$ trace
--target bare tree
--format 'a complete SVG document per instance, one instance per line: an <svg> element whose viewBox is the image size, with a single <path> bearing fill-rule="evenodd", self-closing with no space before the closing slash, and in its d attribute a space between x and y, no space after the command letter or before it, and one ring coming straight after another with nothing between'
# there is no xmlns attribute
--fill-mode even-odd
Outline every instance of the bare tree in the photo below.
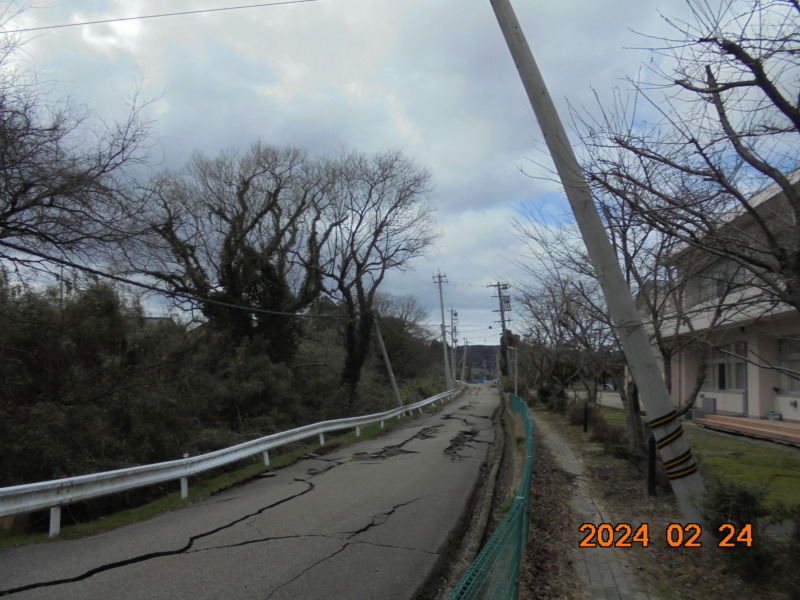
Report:
<svg viewBox="0 0 800 600"><path fill-rule="evenodd" d="M148 198L149 210L143 215L148 233L143 245L127 256L136 271L164 282L170 291L193 296L192 306L200 309L212 325L230 332L237 339L260 336L269 341L267 351L274 363L290 360L298 342L297 321L291 315L306 308L319 297L323 287L320 255L335 222L322 216L325 208L326 175L298 149L279 149L256 142L242 155L230 149L211 159L197 153L183 172L160 175L152 184ZM253 307L252 312L241 307Z"/></svg>
<svg viewBox="0 0 800 600"><path fill-rule="evenodd" d="M659 68L648 71L641 81L633 81L634 98L619 96L614 106L605 109L599 119L584 119L584 139L591 155L590 180L624 203L645 223L687 247L701 249L720 268L741 273L741 282L758 289L761 300L787 303L800 311L800 237L796 236L800 213L799 159L800 99L800 4L795 0L687 0L693 21L671 21L676 37L658 40Z"/></svg>
<svg viewBox="0 0 800 600"><path fill-rule="evenodd" d="M375 317L373 312L376 292L390 270L405 268L411 259L421 254L432 245L436 237L433 227L432 209L427 200L431 187L431 174L396 150L369 156L355 152L346 152L328 162L328 170L334 183L330 193L333 209L332 218L337 224L334 233L327 239L327 260L326 275L333 284L332 295L343 304L347 316L344 326L346 357L340 380L349 394L351 406L369 348Z"/></svg>
<svg viewBox="0 0 800 600"><path fill-rule="evenodd" d="M0 50L0 259L16 264L28 260L20 248L64 256L81 252L95 253L99 246L128 237L132 232L122 227L131 208L132 169L144 161L150 123L142 116L144 108L134 97L126 120L108 125L98 124L85 109L69 106L65 101L56 107L45 97L36 83L13 66L15 40L5 37Z"/></svg>
<svg viewBox="0 0 800 600"><path fill-rule="evenodd" d="M430 341L436 338L422 325L428 318L428 312L415 297L410 295L396 296L379 293L375 297L373 313L377 314L381 320L380 325L387 353L390 358L395 375L400 380L408 378L415 374L426 371L431 365L428 349Z"/></svg>

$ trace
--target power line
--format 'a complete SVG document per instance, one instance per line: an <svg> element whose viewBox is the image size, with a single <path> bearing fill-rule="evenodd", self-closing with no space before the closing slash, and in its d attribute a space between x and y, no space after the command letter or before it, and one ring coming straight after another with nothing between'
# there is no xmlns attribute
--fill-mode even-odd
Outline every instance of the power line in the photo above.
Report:
<svg viewBox="0 0 800 600"><path fill-rule="evenodd" d="M98 276L165 295L195 302L210 304L261 314L265 314L292 317L317 318L344 318L344 315L328 314L323 315L285 312L245 306L201 297L185 293L166 290L155 285L139 282L90 267L40 252L31 250L6 241L0 241L0 245L53 263L72 268Z"/></svg>
<svg viewBox="0 0 800 600"><path fill-rule="evenodd" d="M129 17L124 17L92 21L28 28L8 31L5 33L19 33L73 27L129 21L198 14L258 8L303 3L315 2L320 0L283 0L274 2L228 7L186 11Z"/></svg>

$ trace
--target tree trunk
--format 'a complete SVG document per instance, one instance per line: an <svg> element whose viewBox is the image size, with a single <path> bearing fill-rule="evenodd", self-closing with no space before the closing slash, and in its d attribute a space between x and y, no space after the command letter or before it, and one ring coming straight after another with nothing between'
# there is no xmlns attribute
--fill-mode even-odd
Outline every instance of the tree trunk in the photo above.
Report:
<svg viewBox="0 0 800 600"><path fill-rule="evenodd" d="M348 404L347 411L350 415L357 396L357 388L361 377L363 366L366 360L370 344L374 317L370 314L361 314L348 320L345 326L345 344L346 356L340 379L341 384L348 394Z"/></svg>
<svg viewBox="0 0 800 600"><path fill-rule="evenodd" d="M620 391L620 396L622 400L626 419L626 429L629 447L636 452L644 452L645 448L645 444L638 390L627 369L624 379L620 381L615 380L615 384Z"/></svg>

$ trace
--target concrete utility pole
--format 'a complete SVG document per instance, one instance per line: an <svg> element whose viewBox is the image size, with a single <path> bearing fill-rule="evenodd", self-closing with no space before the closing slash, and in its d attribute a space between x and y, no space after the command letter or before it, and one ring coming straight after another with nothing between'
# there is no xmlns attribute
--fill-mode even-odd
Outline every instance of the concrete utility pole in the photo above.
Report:
<svg viewBox="0 0 800 600"><path fill-rule="evenodd" d="M462 361L461 378L462 381L466 381L465 377L466 369L467 351L468 345L468 341L466 338L465 340L463 357Z"/></svg>
<svg viewBox="0 0 800 600"><path fill-rule="evenodd" d="M457 338L458 312L451 308L450 310L451 328L451 373L454 380L457 376Z"/></svg>
<svg viewBox="0 0 800 600"><path fill-rule="evenodd" d="M509 0L490 0L500 26L549 149L589 254L594 270L603 290L606 302L649 419L661 457L684 519L688 522L701 523L700 503L705 492L705 486L673 405L639 314L618 263L616 254L609 240L580 167Z"/></svg>
<svg viewBox="0 0 800 600"><path fill-rule="evenodd" d="M404 406L403 405L402 399L398 388L390 361L379 326L379 317L374 320L379 345L389 376L391 384L397 403L398 407Z"/></svg>
<svg viewBox="0 0 800 600"><path fill-rule="evenodd" d="M499 309L494 311L500 313L501 333L501 346L505 341L505 350L504 354L507 371L510 377L511 367L508 345L508 341L506 337L506 323L505 312L511 310L510 305L510 296L507 292L510 284L498 282L487 287L497 287L497 297L499 301ZM498 380L501 375L500 368L500 363L498 358Z"/></svg>
<svg viewBox="0 0 800 600"><path fill-rule="evenodd" d="M446 390L453 389L453 380L450 369L450 362L448 358L447 339L446 335L445 316L443 302L442 283L446 281L446 276L439 272L433 276L434 283L438 285L439 291L441 314L441 331L443 351L445 375L445 382Z"/></svg>

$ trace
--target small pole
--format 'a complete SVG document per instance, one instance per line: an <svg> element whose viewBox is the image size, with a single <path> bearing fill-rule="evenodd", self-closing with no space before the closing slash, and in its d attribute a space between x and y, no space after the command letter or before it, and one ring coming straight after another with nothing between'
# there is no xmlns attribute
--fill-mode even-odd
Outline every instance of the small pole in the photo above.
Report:
<svg viewBox="0 0 800 600"><path fill-rule="evenodd" d="M583 420L583 431L585 434L588 430L588 419L589 415L588 402L588 396L584 403Z"/></svg>
<svg viewBox="0 0 800 600"><path fill-rule="evenodd" d="M656 496L656 439L651 435L648 439L648 495L652 497Z"/></svg>
<svg viewBox="0 0 800 600"><path fill-rule="evenodd" d="M188 498L188 478L183 476L180 480L181 490L181 498L184 499Z"/></svg>
<svg viewBox="0 0 800 600"><path fill-rule="evenodd" d="M269 452L266 450L262 452L263 461L265 466L269 466L270 465L270 461Z"/></svg>
<svg viewBox="0 0 800 600"><path fill-rule="evenodd" d="M50 507L49 537L53 538L58 536L60 532L61 518L61 506Z"/></svg>
<svg viewBox="0 0 800 600"><path fill-rule="evenodd" d="M356 437L360 437L361 430L360 426L356 426L356 430L355 431Z"/></svg>
<svg viewBox="0 0 800 600"><path fill-rule="evenodd" d="M325 444L325 440L324 433L320 433L319 436L319 445L323 445Z"/></svg>

